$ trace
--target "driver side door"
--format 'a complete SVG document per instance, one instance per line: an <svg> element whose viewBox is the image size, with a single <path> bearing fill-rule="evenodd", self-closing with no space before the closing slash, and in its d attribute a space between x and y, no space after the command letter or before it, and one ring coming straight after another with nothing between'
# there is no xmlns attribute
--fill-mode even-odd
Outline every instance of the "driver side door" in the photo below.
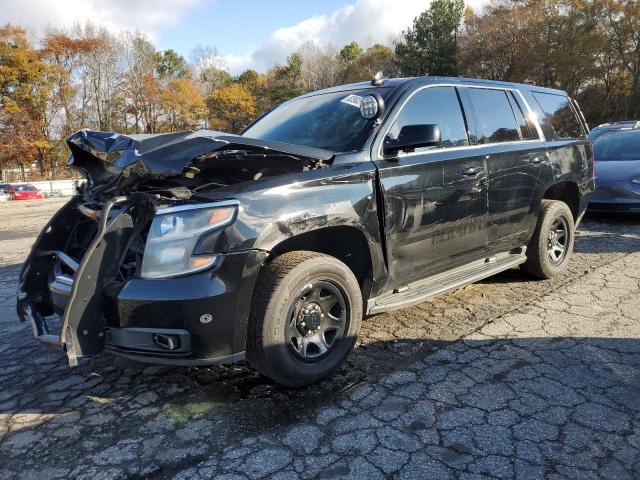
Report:
<svg viewBox="0 0 640 480"><path fill-rule="evenodd" d="M473 154L476 150L469 145L468 129L461 101L455 87L445 86L421 87L413 92L395 115L390 116L390 125L384 136L396 140L403 126L431 124L438 125L441 132L441 142L435 146L418 148L414 151L386 154L381 144L375 161L379 174L379 183L384 205L384 226L389 276L388 288L396 288L484 257L487 244L488 182L485 156Z"/></svg>

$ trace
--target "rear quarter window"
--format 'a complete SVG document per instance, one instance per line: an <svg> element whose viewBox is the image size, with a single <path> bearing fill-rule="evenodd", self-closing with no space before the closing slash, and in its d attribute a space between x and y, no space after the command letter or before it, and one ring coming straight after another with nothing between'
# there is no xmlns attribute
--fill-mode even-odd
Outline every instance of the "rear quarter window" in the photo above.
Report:
<svg viewBox="0 0 640 480"><path fill-rule="evenodd" d="M534 110L536 111L541 128L547 140L553 140L579 138L583 138L585 134L577 117L566 96L539 92L533 92L532 95L535 101Z"/></svg>

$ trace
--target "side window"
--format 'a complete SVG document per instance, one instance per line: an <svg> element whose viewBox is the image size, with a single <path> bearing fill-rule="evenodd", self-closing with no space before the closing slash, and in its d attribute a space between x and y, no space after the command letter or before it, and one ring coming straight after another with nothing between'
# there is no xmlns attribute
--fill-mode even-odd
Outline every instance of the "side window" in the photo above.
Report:
<svg viewBox="0 0 640 480"><path fill-rule="evenodd" d="M502 90L477 88L468 88L468 92L475 110L477 123L477 140L479 144L502 142L516 141L520 140L520 136L518 126L506 92Z"/></svg>
<svg viewBox="0 0 640 480"><path fill-rule="evenodd" d="M532 132L524 115L519 103L515 97L515 95L513 92L509 92L508 96L517 122L519 126L522 139L525 140L539 139L537 131L536 132Z"/></svg>
<svg viewBox="0 0 640 480"><path fill-rule="evenodd" d="M581 138L585 135L579 121L566 96L547 93L536 92L532 94L534 98L541 110L538 114L538 119L547 140L552 140L572 138Z"/></svg>
<svg viewBox="0 0 640 480"><path fill-rule="evenodd" d="M441 131L442 143L436 147L428 147L415 150L422 151L437 148L444 148L469 145L465 123L461 107L455 88L451 87L431 87L419 91L413 95L403 107L388 133L394 138L397 138L402 127L407 125L428 124L437 124Z"/></svg>

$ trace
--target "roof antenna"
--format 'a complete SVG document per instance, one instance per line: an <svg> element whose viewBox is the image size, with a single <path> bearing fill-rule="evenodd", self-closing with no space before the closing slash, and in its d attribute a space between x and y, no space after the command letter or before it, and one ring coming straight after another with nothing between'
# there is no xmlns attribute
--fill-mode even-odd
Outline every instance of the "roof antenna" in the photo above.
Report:
<svg viewBox="0 0 640 480"><path fill-rule="evenodd" d="M376 86L382 86L384 83L384 74L382 70L381 70L376 73L371 81L371 85Z"/></svg>

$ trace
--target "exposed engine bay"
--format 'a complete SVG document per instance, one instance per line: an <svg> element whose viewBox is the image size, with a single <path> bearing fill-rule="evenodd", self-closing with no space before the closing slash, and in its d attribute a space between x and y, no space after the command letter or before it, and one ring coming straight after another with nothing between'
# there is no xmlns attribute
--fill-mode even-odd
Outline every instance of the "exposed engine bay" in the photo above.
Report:
<svg viewBox="0 0 640 480"><path fill-rule="evenodd" d="M72 152L68 164L76 167L88 179L77 208L80 214L69 235L63 251L78 262L97 233L97 224L107 203L112 199L121 198L113 210L131 217L132 227L125 250L116 261L118 268L117 279L123 281L140 273L146 238L157 209L192 202L199 192L209 191L247 182L320 168L333 157L334 153L314 148L258 140L209 131L185 132L156 135L127 136L110 133L82 130L69 137L67 142Z"/></svg>
<svg viewBox="0 0 640 480"><path fill-rule="evenodd" d="M39 236L21 273L17 307L20 318L31 323L36 338L45 343L62 346L73 366L78 358L103 351L105 343L124 345L111 337L122 331L115 299L130 281L138 279L165 279L202 271L215 265L224 249L218 242L224 242L224 227L230 225L237 215L238 201L234 199L234 185L321 168L332 160L335 153L319 149L254 139L208 131L132 136L82 130L66 139L71 151L68 164L78 169L87 180L79 192L52 219ZM134 329L126 339L127 348L160 348L158 333L141 332ZM51 334L47 318L55 313L63 319L60 335ZM223 194L214 202L198 194L227 188L229 192ZM191 346L185 336L173 354L188 355Z"/></svg>

